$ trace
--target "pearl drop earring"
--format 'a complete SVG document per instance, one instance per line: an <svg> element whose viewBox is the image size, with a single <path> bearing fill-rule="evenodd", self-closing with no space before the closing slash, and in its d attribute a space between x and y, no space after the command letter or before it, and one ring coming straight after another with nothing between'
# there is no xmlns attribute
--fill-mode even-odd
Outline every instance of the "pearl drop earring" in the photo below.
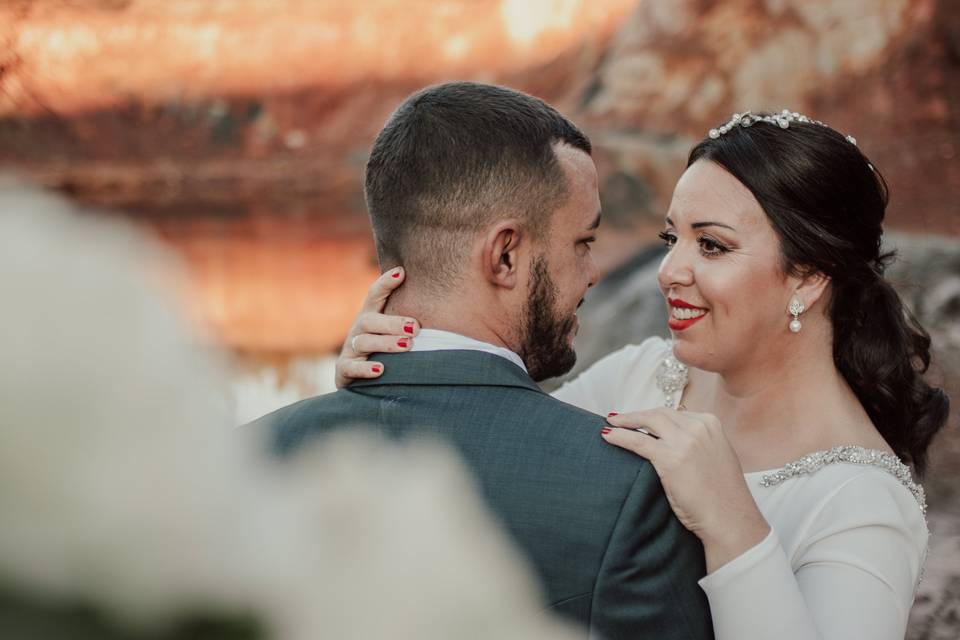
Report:
<svg viewBox="0 0 960 640"><path fill-rule="evenodd" d="M802 327L799 317L805 310L804 304L795 296L791 301L788 308L790 314L792 314L793 318L789 324L790 331L794 333L799 333Z"/></svg>

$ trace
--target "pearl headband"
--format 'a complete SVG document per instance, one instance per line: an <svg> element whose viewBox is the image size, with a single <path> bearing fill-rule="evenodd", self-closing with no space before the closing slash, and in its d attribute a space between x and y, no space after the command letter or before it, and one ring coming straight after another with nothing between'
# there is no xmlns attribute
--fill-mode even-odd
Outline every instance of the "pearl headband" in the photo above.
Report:
<svg viewBox="0 0 960 640"><path fill-rule="evenodd" d="M741 114L736 112L728 123L709 131L708 136L712 139L716 139L737 127L747 128L758 122L765 122L776 125L783 129L787 129L794 122L816 124L826 127L827 125L820 121L812 119L802 114L784 109L779 113L765 116L753 114L749 111ZM847 135L846 140L856 146L857 142L853 136Z"/></svg>

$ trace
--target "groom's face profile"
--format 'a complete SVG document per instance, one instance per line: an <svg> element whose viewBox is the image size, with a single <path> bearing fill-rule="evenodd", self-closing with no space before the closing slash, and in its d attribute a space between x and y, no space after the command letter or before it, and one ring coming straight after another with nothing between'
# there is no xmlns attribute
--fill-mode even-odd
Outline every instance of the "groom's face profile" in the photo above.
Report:
<svg viewBox="0 0 960 640"><path fill-rule="evenodd" d="M598 280L599 273L590 249L600 222L600 204L596 169L591 157L579 149L563 144L556 144L554 149L563 171L568 192L566 200L552 215L548 233L540 239L531 259L527 302L522 318L521 355L532 378L538 381L566 373L575 365L576 357L572 344L579 326L576 313L588 288Z"/></svg>

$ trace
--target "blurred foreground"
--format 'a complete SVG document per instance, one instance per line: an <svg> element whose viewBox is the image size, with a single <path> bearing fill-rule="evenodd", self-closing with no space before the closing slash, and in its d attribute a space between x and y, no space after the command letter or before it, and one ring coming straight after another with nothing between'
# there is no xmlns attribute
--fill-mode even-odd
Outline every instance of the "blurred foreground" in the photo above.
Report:
<svg viewBox="0 0 960 640"><path fill-rule="evenodd" d="M234 429L225 355L208 347L183 321L171 296L181 291L179 266L162 249L128 225L78 212L58 198L8 184L0 186L0 294L5 303L0 340L0 502L0 637L23 639L312 639L321 638L516 639L568 637L568 628L544 616L537 587L520 559L490 519L459 460L438 443L389 444L360 433L344 433L280 466L264 456L263 434Z"/></svg>

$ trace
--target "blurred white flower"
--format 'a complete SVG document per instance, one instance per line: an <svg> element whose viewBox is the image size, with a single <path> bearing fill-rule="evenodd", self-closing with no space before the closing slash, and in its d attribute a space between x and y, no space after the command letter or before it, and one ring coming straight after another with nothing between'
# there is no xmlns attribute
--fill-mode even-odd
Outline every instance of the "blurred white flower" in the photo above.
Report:
<svg viewBox="0 0 960 640"><path fill-rule="evenodd" d="M264 434L237 428L228 400L228 358L189 330L169 291L185 286L176 260L129 225L80 212L62 199L8 183L0 183L0 469L0 580L23 595L46 601L89 603L132 631L160 627L196 611L251 613L263 622L270 638L562 639L570 630L541 611L541 597L526 567L488 515L467 474L453 453L437 442L390 443L359 431L335 435L281 463L265 455Z"/></svg>

